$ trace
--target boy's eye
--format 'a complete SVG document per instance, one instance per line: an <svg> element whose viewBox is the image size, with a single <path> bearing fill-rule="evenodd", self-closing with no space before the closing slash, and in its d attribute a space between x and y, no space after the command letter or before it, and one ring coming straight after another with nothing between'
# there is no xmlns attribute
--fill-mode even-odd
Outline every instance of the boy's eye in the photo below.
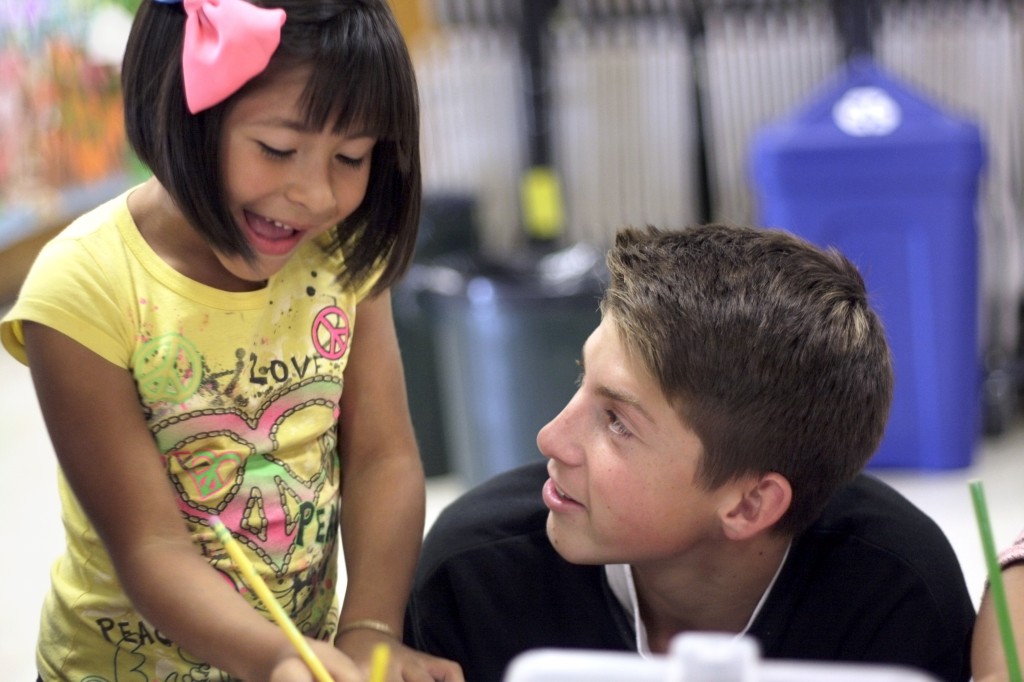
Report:
<svg viewBox="0 0 1024 682"><path fill-rule="evenodd" d="M262 153L272 159L281 159L286 158L293 154L293 150L281 150L270 146L262 142L258 143Z"/></svg>
<svg viewBox="0 0 1024 682"><path fill-rule="evenodd" d="M632 435L630 431L625 426L614 411L606 410L606 415L609 424L609 428L617 435L628 437Z"/></svg>

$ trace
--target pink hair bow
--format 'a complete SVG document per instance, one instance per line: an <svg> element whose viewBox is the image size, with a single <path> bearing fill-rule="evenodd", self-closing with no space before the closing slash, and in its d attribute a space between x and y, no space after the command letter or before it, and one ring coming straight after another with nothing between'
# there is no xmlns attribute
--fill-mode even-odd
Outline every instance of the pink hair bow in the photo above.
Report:
<svg viewBox="0 0 1024 682"><path fill-rule="evenodd" d="M280 30L286 19L285 10L258 7L244 0L183 0L187 15L183 51L183 74L186 99L189 110L194 114L220 103L265 69L280 42Z"/></svg>

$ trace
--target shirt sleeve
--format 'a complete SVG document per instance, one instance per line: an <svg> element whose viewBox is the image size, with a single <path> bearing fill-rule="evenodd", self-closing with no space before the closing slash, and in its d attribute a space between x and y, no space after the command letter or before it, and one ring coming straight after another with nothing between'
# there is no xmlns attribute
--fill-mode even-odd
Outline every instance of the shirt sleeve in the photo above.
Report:
<svg viewBox="0 0 1024 682"><path fill-rule="evenodd" d="M31 321L50 327L73 339L114 364L125 368L129 365L131 348L126 318L129 314L125 307L117 302L117 292L123 290L124 284L117 286L111 281L109 269L95 259L91 250L74 238L59 238L45 246L36 259L23 285L17 301L0 324L0 339L8 352L22 363L27 364L22 323Z"/></svg>
<svg viewBox="0 0 1024 682"><path fill-rule="evenodd" d="M1023 529L1014 543L1002 551L999 556L999 562L1003 569L1017 563L1024 562L1024 531Z"/></svg>

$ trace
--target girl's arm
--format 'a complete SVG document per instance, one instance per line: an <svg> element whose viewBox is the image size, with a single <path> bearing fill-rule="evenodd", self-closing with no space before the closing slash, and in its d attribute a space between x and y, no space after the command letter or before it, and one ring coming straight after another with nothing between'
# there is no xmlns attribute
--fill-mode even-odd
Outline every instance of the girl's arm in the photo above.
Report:
<svg viewBox="0 0 1024 682"><path fill-rule="evenodd" d="M990 590L986 590L980 605L974 631L971 655L973 679L977 682L1004 682L1010 679L1000 633ZM1016 563L1004 569L1002 574L1018 656L1024 655L1024 563Z"/></svg>
<svg viewBox="0 0 1024 682"><path fill-rule="evenodd" d="M203 558L191 540L176 503L158 451L143 418L133 378L125 369L115 366L68 337L48 327L28 322L24 324L25 343L33 382L55 452L68 483L108 551L124 591L145 619L191 654L245 680L287 679L273 671L294 664L297 655L282 632L249 604ZM360 676L352 662L330 647L314 644L335 680L357 680Z"/></svg>
<svg viewBox="0 0 1024 682"><path fill-rule="evenodd" d="M409 414L403 370L396 336L389 292L359 303L351 352L346 370L339 427L339 449L342 479L341 528L348 582L341 613L340 628L366 619L384 623L400 638L403 631L403 618L424 529L425 503L424 475ZM392 675L400 668L405 680L431 679L462 680L457 665L402 648L397 640L388 638L396 655ZM366 627L340 632L335 644L366 666L372 645L387 636Z"/></svg>

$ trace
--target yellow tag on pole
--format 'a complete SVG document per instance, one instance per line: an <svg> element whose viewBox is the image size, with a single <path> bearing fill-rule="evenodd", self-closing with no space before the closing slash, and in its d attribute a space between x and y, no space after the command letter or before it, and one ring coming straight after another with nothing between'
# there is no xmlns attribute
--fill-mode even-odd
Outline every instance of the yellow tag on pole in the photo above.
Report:
<svg viewBox="0 0 1024 682"><path fill-rule="evenodd" d="M521 183L521 198L525 231L529 237L544 240L555 239L562 234L564 227L564 220L561 190L557 175L548 167L533 167L526 172Z"/></svg>

